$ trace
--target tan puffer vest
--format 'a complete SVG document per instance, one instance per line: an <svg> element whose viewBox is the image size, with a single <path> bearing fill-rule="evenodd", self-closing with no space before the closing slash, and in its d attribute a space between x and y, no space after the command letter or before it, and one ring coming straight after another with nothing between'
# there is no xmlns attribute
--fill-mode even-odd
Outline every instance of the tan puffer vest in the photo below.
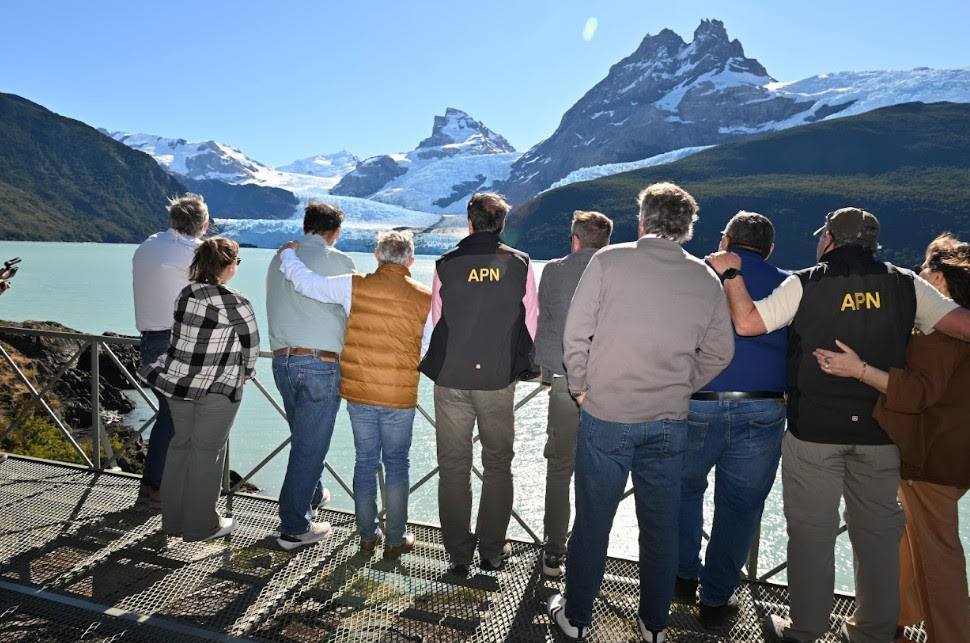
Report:
<svg viewBox="0 0 970 643"><path fill-rule="evenodd" d="M423 330L431 305L431 290L411 277L407 267L396 264L381 264L373 274L352 276L351 307L341 359L340 397L352 402L394 408L411 408L417 406L421 342Z"/></svg>

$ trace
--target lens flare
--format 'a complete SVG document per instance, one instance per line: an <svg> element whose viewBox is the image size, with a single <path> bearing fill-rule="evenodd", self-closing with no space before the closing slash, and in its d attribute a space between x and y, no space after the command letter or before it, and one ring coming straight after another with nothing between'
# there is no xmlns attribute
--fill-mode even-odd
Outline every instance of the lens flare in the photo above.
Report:
<svg viewBox="0 0 970 643"><path fill-rule="evenodd" d="M583 29L582 33L582 37L584 41L588 42L592 40L596 32L598 25L598 20L594 17L590 17L586 22Z"/></svg>

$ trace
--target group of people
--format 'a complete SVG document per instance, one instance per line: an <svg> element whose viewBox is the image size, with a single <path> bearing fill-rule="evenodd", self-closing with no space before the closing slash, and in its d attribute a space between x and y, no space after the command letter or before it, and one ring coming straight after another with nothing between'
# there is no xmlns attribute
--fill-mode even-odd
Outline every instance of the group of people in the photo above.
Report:
<svg viewBox="0 0 970 643"><path fill-rule="evenodd" d="M736 616L741 572L781 459L789 548L790 619L772 614L764 624L767 641L812 642L829 629L840 497L844 498L856 573L856 610L843 626L842 638L852 643L891 642L899 625L925 621L931 641L960 640L970 628L965 568L956 519L958 501L970 485L970 460L965 423L970 407L962 386L970 377L970 246L946 235L934 240L917 272L877 261L879 222L858 207L835 210L818 230L817 265L789 274L770 264L775 229L764 215L741 211L726 224L718 250L701 261L680 246L691 237L699 206L690 194L672 183L658 183L639 193L638 241L611 245L612 220L597 211L573 213L569 256L547 263L538 289L530 257L501 241L509 206L499 194L477 193L468 201L468 235L437 260L430 289L409 276L415 247L409 233L390 231L377 235L376 272L357 274L352 259L335 248L344 214L335 206L312 202L305 207L304 237L281 246L267 273L267 308L274 379L282 397L292 440L279 506L281 547L288 550L323 540L331 529L314 511L330 499L321 479L341 399L346 400L356 449L353 486L359 549L397 559L416 545L407 525L409 455L420 372L433 380L440 522L451 575L467 576L476 558L480 570L498 571L514 553L506 535L513 503L514 401L516 382L539 373L548 393L543 573L557 578L565 567L565 593L551 596L546 607L551 621L569 640L585 640L605 568L612 521L631 475L639 524L640 572L639 632L644 642L663 643L672 600L698 604L701 625L718 628ZM144 365L140 373L160 398L138 500L161 505L164 531L190 541L222 537L239 525L216 511L228 432L260 347L250 301L226 285L240 265L238 244L218 237L202 241L209 215L201 196L187 195L170 203L171 229L147 239L133 258L135 304ZM703 562L700 556L704 496L710 471L715 470L713 527ZM476 523L471 525L473 448L475 425L481 440L482 486ZM383 529L377 506L379 464L386 472ZM574 476L576 503L571 535L569 489ZM910 517L901 549L904 518L897 489Z"/></svg>

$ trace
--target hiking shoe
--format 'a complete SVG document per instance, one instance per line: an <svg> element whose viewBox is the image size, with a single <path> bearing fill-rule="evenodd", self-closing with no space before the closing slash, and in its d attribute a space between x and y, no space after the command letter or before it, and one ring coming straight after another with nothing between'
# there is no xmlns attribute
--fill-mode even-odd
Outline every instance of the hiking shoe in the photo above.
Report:
<svg viewBox="0 0 970 643"><path fill-rule="evenodd" d="M542 565L542 573L549 577L557 578L561 576L563 557L561 554L556 554L544 553Z"/></svg>
<svg viewBox="0 0 970 643"><path fill-rule="evenodd" d="M497 571L501 569L506 560L512 556L512 548L510 543L506 542L503 547L502 551L499 556L481 560L479 567L484 571Z"/></svg>
<svg viewBox="0 0 970 643"><path fill-rule="evenodd" d="M143 481L140 485L138 495L136 501L136 505L145 505L153 509L161 509L162 505L160 494L160 490L148 483Z"/></svg>
<svg viewBox="0 0 970 643"><path fill-rule="evenodd" d="M674 602L690 605L696 604L697 600L697 593L699 582L697 579L687 579L678 576L675 580L674 594L673 597Z"/></svg>
<svg viewBox="0 0 970 643"><path fill-rule="evenodd" d="M725 604L718 606L709 606L701 602L699 610L699 621L704 628L718 628L728 624L738 615L739 611L738 599L732 595Z"/></svg>
<svg viewBox="0 0 970 643"><path fill-rule="evenodd" d="M332 496L330 490L324 487L322 491L322 495L320 501L317 503L312 503L311 508L315 511L320 508L326 506L330 501Z"/></svg>
<svg viewBox="0 0 970 643"><path fill-rule="evenodd" d="M361 538L359 543L360 549L363 552L371 554L375 551L377 546L383 539L383 535L382 530L378 529L376 538L373 540L367 541Z"/></svg>
<svg viewBox="0 0 970 643"><path fill-rule="evenodd" d="M769 615L766 619L763 628L763 632L766 643L800 643L796 639L788 637L784 632L791 627L792 623L790 619L785 618L775 615Z"/></svg>
<svg viewBox="0 0 970 643"><path fill-rule="evenodd" d="M665 629L655 630L648 628L642 620L638 616L638 625L642 643L664 643L666 640L666 636Z"/></svg>
<svg viewBox="0 0 970 643"><path fill-rule="evenodd" d="M234 518L219 517L220 528L215 532L209 536L205 537L203 540L211 540L227 536L237 529L239 525L238 521Z"/></svg>
<svg viewBox="0 0 970 643"><path fill-rule="evenodd" d="M404 542L400 545L389 545L385 544L383 555L383 559L397 559L402 555L410 552L414 548L416 540L414 534L408 531L404 536Z"/></svg>
<svg viewBox="0 0 970 643"><path fill-rule="evenodd" d="M311 522L309 530L303 534L293 535L283 533L277 538L277 542L282 549L289 551L297 548L301 546L318 542L324 539L329 533L331 529L330 522Z"/></svg>
<svg viewBox="0 0 970 643"><path fill-rule="evenodd" d="M467 578L469 574L469 566L470 565L452 562L449 565L447 572L450 576L451 575L457 576L463 578Z"/></svg>
<svg viewBox="0 0 970 643"><path fill-rule="evenodd" d="M560 594L554 594L547 600L546 611L551 623L570 641L585 641L589 633L589 626L579 624L575 624L566 617L565 612L566 599Z"/></svg>

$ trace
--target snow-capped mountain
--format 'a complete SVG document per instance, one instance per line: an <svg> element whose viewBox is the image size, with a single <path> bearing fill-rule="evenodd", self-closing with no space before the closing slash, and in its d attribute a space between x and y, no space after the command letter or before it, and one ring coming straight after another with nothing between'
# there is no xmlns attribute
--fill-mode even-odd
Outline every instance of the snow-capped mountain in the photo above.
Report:
<svg viewBox="0 0 970 643"><path fill-rule="evenodd" d="M905 72L869 72L826 74L788 84L775 81L757 60L745 57L740 41L730 40L721 21L705 19L695 31L693 42L687 43L669 29L645 38L636 51L612 67L609 74L567 111L554 134L525 153L511 168L509 179L498 186L516 206L580 168L636 161L674 150L711 145L828 118L859 113L889 105L915 101L939 101L970 102L970 69L954 70L917 69Z"/></svg>
<svg viewBox="0 0 970 643"><path fill-rule="evenodd" d="M507 178L509 168L519 155L507 140L461 110L447 108L444 116L435 116L432 134L410 152L372 157L362 161L333 188L332 194L361 197L429 212L460 212L469 196L475 191L488 188L496 182Z"/></svg>
<svg viewBox="0 0 970 643"><path fill-rule="evenodd" d="M318 155L295 161L287 165L276 167L279 171L287 173L308 175L331 179L335 186L342 177L355 169L361 159L355 155L345 150L326 155Z"/></svg>

